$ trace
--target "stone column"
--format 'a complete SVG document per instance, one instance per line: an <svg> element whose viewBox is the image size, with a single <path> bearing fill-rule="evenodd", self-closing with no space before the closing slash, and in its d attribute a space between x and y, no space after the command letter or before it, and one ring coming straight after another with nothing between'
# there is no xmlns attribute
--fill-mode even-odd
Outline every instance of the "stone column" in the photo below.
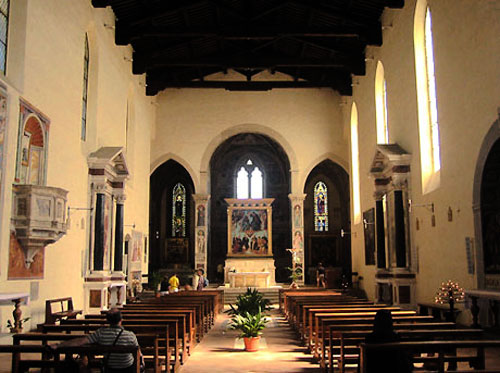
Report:
<svg viewBox="0 0 500 373"><path fill-rule="evenodd" d="M385 232L385 219L384 212L383 201L382 197L376 196L375 204L376 206L375 218L376 230L376 244L377 266L378 269L386 269L386 255Z"/></svg>
<svg viewBox="0 0 500 373"><path fill-rule="evenodd" d="M304 265L305 267L304 258L304 218L303 205L306 194L289 194L289 198L291 202L292 239L292 260L295 260L295 268L301 268L301 277L295 282L298 284L304 284Z"/></svg>
<svg viewBox="0 0 500 373"><path fill-rule="evenodd" d="M123 272L123 234L124 230L123 221L124 211L124 207L125 195L117 195L116 198L116 206L115 225L114 248L114 255L113 272Z"/></svg>
<svg viewBox="0 0 500 373"><path fill-rule="evenodd" d="M104 262L104 211L105 195L102 193L96 193L96 197L94 231L94 241L93 264L93 271L102 271Z"/></svg>
<svg viewBox="0 0 500 373"><path fill-rule="evenodd" d="M195 203L195 261L195 268L200 268L207 272L207 253L208 231L208 203L211 195L206 194L193 194L192 196Z"/></svg>
<svg viewBox="0 0 500 373"><path fill-rule="evenodd" d="M396 262L396 266L399 268L407 268L406 257L406 233L405 214L405 210L402 190L394 190L394 212L395 240Z"/></svg>

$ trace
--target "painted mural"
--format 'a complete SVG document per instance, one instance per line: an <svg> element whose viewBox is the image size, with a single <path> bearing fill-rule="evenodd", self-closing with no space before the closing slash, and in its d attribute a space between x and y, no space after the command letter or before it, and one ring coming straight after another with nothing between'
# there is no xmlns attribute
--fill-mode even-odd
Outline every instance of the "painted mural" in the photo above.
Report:
<svg viewBox="0 0 500 373"><path fill-rule="evenodd" d="M34 256L33 261L28 267L25 262L25 256L21 245L13 232L11 232L10 239L9 259L8 278L9 280L32 279L42 279L44 276L44 252L45 248L43 248Z"/></svg>

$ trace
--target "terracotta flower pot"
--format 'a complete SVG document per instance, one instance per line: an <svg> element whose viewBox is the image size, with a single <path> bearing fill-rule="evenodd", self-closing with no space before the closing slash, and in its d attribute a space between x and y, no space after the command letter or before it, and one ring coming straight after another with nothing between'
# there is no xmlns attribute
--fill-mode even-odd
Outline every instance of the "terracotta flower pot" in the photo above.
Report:
<svg viewBox="0 0 500 373"><path fill-rule="evenodd" d="M244 337L245 349L246 351L253 352L258 351L259 346L260 336L256 337Z"/></svg>

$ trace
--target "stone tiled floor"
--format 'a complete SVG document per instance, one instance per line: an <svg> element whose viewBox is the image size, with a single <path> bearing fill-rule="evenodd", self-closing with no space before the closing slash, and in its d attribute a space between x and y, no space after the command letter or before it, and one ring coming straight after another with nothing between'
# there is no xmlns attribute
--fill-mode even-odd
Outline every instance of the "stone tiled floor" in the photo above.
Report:
<svg viewBox="0 0 500 373"><path fill-rule="evenodd" d="M245 352L243 341L237 338L238 333L227 328L229 320L228 315L220 315L215 325L210 332L196 348L190 358L181 369L181 373L218 373L243 372L247 373L266 372L316 372L320 371L317 364L313 364L309 355L304 354L305 348L301 346L287 323L276 309L271 312L271 320L264 332L259 351L255 352Z"/></svg>

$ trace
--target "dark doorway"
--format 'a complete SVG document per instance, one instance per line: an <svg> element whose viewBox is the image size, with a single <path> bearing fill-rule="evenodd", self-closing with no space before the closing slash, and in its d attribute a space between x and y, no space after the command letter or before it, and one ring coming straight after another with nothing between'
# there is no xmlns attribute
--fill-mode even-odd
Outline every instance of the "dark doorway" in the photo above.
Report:
<svg viewBox="0 0 500 373"><path fill-rule="evenodd" d="M211 279L215 278L217 265L224 264L227 254L227 205L224 198L236 198L236 177L240 165L245 164L249 160L258 165L263 174L264 186L264 198L274 198L272 217L272 245L276 268L276 282L285 282L288 278L287 267L291 266L291 258L286 249L291 247L290 206L288 195L290 191L290 167L288 158L282 147L276 142L265 135L249 133L244 133L229 138L216 149L210 161L211 194L210 207L210 236L208 252L208 274Z"/></svg>
<svg viewBox="0 0 500 373"><path fill-rule="evenodd" d="M194 231L194 207L192 201L192 195L194 191L194 186L191 177L184 167L174 160L169 160L157 168L150 177L150 247L149 272L164 269L182 269L191 270L194 266L194 247L193 243Z"/></svg>
<svg viewBox="0 0 500 373"><path fill-rule="evenodd" d="M500 140L497 140L492 147L487 157L483 172L481 186L481 214L484 264L485 275L496 275L500 274Z"/></svg>
<svg viewBox="0 0 500 373"><path fill-rule="evenodd" d="M331 280L338 287L342 273L350 279L351 267L351 251L350 236L341 237L340 230L350 231L350 200L349 177L342 167L330 160L325 160L319 164L312 170L307 179L304 190L306 197L304 203L305 257L305 265L306 283L316 283L315 274L316 267L319 261L334 274L336 278ZM326 198L322 194L326 194ZM324 191L326 186L326 193Z"/></svg>

